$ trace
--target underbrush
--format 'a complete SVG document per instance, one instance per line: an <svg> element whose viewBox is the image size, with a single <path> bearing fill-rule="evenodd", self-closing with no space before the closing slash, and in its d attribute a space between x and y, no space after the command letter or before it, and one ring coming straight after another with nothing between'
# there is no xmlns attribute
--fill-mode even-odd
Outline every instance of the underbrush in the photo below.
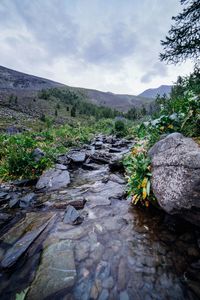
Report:
<svg viewBox="0 0 200 300"><path fill-rule="evenodd" d="M50 128L40 132L25 132L14 135L2 134L0 136L0 176L1 180L8 180L18 178L36 178L41 175L43 171L55 163L57 155L64 154L72 147L77 147L89 142L95 134L101 133L106 134L111 134L116 131L115 128L115 121L110 119L102 119L97 122L87 121L89 122L77 122L73 124ZM39 159L35 158L34 151L37 147L45 154Z"/></svg>

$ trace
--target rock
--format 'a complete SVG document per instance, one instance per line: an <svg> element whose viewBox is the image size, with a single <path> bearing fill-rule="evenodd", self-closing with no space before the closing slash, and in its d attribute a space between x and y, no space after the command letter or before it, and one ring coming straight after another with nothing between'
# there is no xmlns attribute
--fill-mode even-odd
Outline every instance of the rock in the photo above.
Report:
<svg viewBox="0 0 200 300"><path fill-rule="evenodd" d="M73 248L70 241L61 241L51 245L44 250L42 257L41 263L37 272L36 277L31 286L28 293L27 298L31 300L40 299L63 299L59 296L59 292L63 293L66 290L72 288L75 281L76 273L74 258Z"/></svg>
<svg viewBox="0 0 200 300"><path fill-rule="evenodd" d="M77 163L81 163L85 161L86 157L86 152L84 150L76 149L72 149L74 150L70 150L67 154L67 156L72 162Z"/></svg>
<svg viewBox="0 0 200 300"><path fill-rule="evenodd" d="M189 221L199 226L200 224L200 147L190 138L185 138L181 133L173 133L156 143L149 151L149 155L152 161L152 188L160 206L169 214L177 214Z"/></svg>
<svg viewBox="0 0 200 300"><path fill-rule="evenodd" d="M70 163L70 159L66 156L68 155L60 155L56 158L58 159L56 160L58 164L67 165Z"/></svg>
<svg viewBox="0 0 200 300"><path fill-rule="evenodd" d="M73 206L69 205L68 205L66 210L65 213L63 222L66 224L77 225L82 223L83 222L83 218L81 217L80 216L76 209Z"/></svg>
<svg viewBox="0 0 200 300"><path fill-rule="evenodd" d="M55 167L44 172L39 179L36 185L36 189L44 189L50 191L57 190L61 188L63 188L69 185L70 181L70 176L68 171L66 170L55 169L57 168Z"/></svg>
<svg viewBox="0 0 200 300"><path fill-rule="evenodd" d="M7 192L0 192L0 199L4 199L8 194Z"/></svg>
<svg viewBox="0 0 200 300"><path fill-rule="evenodd" d="M19 200L19 195L17 194L13 194L10 199L9 202L9 207L11 208L18 207L20 199Z"/></svg>
<svg viewBox="0 0 200 300"><path fill-rule="evenodd" d="M108 164L111 159L112 159L112 155L105 152L101 153L96 153L92 155L91 155L90 159L96 163L104 164Z"/></svg>
<svg viewBox="0 0 200 300"><path fill-rule="evenodd" d="M124 172L124 168L122 160L122 159L121 155L120 157L116 157L112 159L109 161L109 165L110 171L115 172L115 171Z"/></svg>
<svg viewBox="0 0 200 300"><path fill-rule="evenodd" d="M36 148L33 152L33 156L36 162L40 161L41 158L45 156L45 154L40 148Z"/></svg>
<svg viewBox="0 0 200 300"><path fill-rule="evenodd" d="M37 179L23 179L21 180L16 180L12 182L15 186L20 187L32 186L36 184L37 183Z"/></svg>
<svg viewBox="0 0 200 300"><path fill-rule="evenodd" d="M97 141L95 144L95 149L102 149L103 143L102 141Z"/></svg>
<svg viewBox="0 0 200 300"><path fill-rule="evenodd" d="M23 237L18 240L6 253L2 261L1 262L1 266L2 268L6 268L11 267L28 248L33 242L41 233L47 226L52 219L52 218L39 227L29 232L25 233Z"/></svg>
<svg viewBox="0 0 200 300"><path fill-rule="evenodd" d="M67 167L65 165L61 164L56 164L55 167L57 170L67 170Z"/></svg>
<svg viewBox="0 0 200 300"><path fill-rule="evenodd" d="M34 193L30 193L26 195L21 198L20 201L19 206L22 208L26 208L30 206L33 206L34 202L35 204L36 198L36 194ZM13 205L13 202L12 203Z"/></svg>
<svg viewBox="0 0 200 300"><path fill-rule="evenodd" d="M74 200L65 202L58 201L60 202L53 203L51 207L58 209L66 209L68 205L69 206L70 205L74 207L74 208L80 210L78 209L83 209L85 205L86 201L86 199L82 199L78 200Z"/></svg>

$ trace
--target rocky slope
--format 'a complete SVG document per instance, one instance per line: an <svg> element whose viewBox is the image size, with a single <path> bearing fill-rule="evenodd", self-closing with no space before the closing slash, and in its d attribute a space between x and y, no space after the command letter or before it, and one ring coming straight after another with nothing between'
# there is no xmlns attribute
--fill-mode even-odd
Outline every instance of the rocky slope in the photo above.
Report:
<svg viewBox="0 0 200 300"><path fill-rule="evenodd" d="M147 98L138 96L130 95L116 94L108 92L104 92L96 90L72 87L65 85L46 79L26 74L16 71L0 66L0 105L3 99L7 95L14 94L19 98L23 97L25 104L28 98L33 98L37 96L37 91L42 89L57 88L68 88L73 91L81 91L85 96L85 98L95 104L110 107L122 111L126 111L134 106L139 107L143 105L147 105L153 100Z"/></svg>
<svg viewBox="0 0 200 300"><path fill-rule="evenodd" d="M172 87L171 85L161 85L160 87L156 88L148 89L143 92L137 96L139 96L139 97L156 98L157 95L163 96L165 93L168 97L171 91Z"/></svg>

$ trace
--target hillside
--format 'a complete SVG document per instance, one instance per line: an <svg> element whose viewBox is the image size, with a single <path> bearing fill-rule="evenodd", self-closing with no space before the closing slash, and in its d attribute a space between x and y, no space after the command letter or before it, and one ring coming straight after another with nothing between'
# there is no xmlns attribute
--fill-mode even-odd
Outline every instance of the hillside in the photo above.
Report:
<svg viewBox="0 0 200 300"><path fill-rule="evenodd" d="M37 97L37 92L43 89L58 88L66 88L76 92L81 92L86 99L99 106L105 106L122 111L127 111L133 106L140 107L140 106L148 104L151 100L144 97L129 95L117 94L90 89L71 87L46 79L26 74L13 70L0 66L0 90L1 94L8 94L12 93L19 97L23 97L25 102L26 98L33 97ZM0 99L2 100L2 96Z"/></svg>
<svg viewBox="0 0 200 300"><path fill-rule="evenodd" d="M153 88L145 90L145 91L138 95L140 97L154 98L159 94L161 96L163 96L165 94L168 96L170 94L172 87L171 85L162 85L157 88Z"/></svg>

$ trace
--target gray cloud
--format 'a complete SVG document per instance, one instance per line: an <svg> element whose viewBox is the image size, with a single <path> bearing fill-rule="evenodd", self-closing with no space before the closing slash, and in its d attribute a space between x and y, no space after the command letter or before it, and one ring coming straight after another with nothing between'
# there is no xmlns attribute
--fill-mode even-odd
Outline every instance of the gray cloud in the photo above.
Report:
<svg viewBox="0 0 200 300"><path fill-rule="evenodd" d="M72 84L76 85L78 80L78 85L85 84L85 79L87 75L87 85L94 84L90 87L108 90L114 86L126 87L130 91L134 85L146 85L156 78L164 78L168 76L165 66L158 61L158 57L160 50L160 39L164 37L171 24L171 18L178 10L179 0L168 0L167 2L160 0L83 0L0 0L0 64L24 71L30 70L30 73L36 69L38 75L55 74L55 79L59 81L60 77L60 69L67 70L62 73L67 79L74 78Z"/></svg>
<svg viewBox="0 0 200 300"><path fill-rule="evenodd" d="M162 64L158 62L156 63L152 66L152 67L146 74L141 77L141 82L143 83L147 83L151 82L151 80L155 77L159 76L160 77L166 77L167 75L167 69L166 65Z"/></svg>

